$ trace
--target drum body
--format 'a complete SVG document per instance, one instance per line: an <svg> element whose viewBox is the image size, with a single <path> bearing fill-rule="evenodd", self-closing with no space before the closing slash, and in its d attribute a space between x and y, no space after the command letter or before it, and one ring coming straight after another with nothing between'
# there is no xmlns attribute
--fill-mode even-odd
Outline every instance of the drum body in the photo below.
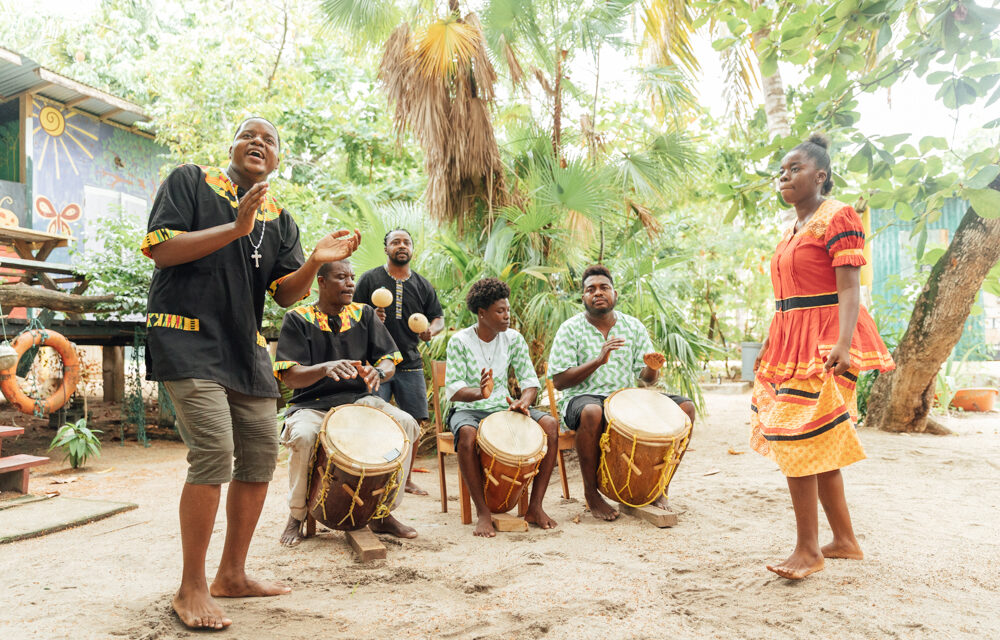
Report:
<svg viewBox="0 0 1000 640"><path fill-rule="evenodd" d="M516 505L528 487L547 451L546 436L540 425L528 416L515 411L499 411L488 416L481 421L477 434L480 460L484 471L484 488L486 504L492 513L507 512Z"/></svg>
<svg viewBox="0 0 1000 640"><path fill-rule="evenodd" d="M364 528L371 519L385 517L401 487L404 463L409 452L410 444L401 426L389 415L375 408L352 404L332 408L326 416L316 442L310 467L307 507L311 516L329 528L346 531Z"/></svg>
<svg viewBox="0 0 1000 640"><path fill-rule="evenodd" d="M604 413L607 427L601 439L601 458L598 471L599 490L607 497L630 506L645 506L664 494L687 446L692 427L689 417L668 397L652 389L629 388L618 391L605 398Z"/></svg>

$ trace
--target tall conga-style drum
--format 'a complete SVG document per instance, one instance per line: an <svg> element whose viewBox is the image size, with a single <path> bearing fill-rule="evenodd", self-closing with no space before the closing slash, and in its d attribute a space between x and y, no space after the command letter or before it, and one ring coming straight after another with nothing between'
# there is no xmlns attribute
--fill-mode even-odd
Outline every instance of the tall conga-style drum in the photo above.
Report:
<svg viewBox="0 0 1000 640"><path fill-rule="evenodd" d="M531 480L538 473L538 467L547 452L546 436L540 425L528 416L514 411L501 411L489 415L481 421L477 434L480 459L484 472L484 488L486 504L492 513L502 513L508 511L517 504L523 492L527 490Z"/></svg>
<svg viewBox="0 0 1000 640"><path fill-rule="evenodd" d="M313 518L331 529L349 531L365 527L371 519L387 515L401 486L404 462L409 454L410 444L403 429L394 418L375 408L353 404L348 404L332 408L325 417L314 448L309 479L307 507Z"/></svg>
<svg viewBox="0 0 1000 640"><path fill-rule="evenodd" d="M630 506L645 506L664 494L687 446L692 426L690 419L670 398L653 389L629 388L618 391L605 398L604 411L607 427L600 441L601 457L598 472L599 490L607 497Z"/></svg>

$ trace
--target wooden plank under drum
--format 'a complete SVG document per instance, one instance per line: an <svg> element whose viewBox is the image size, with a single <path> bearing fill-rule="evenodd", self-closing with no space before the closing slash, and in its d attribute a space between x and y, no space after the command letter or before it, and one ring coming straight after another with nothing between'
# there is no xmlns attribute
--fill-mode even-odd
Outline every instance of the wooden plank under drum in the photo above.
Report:
<svg viewBox="0 0 1000 640"><path fill-rule="evenodd" d="M346 536L350 545L362 563L380 559L385 559L387 554L387 549L367 526L361 529L353 531L347 531Z"/></svg>
<svg viewBox="0 0 1000 640"><path fill-rule="evenodd" d="M528 524L524 519L505 513L491 514L492 523L496 531L501 532L515 532L519 531L523 532L528 530Z"/></svg>
<svg viewBox="0 0 1000 640"><path fill-rule="evenodd" d="M675 526L678 522L677 513L650 505L639 507L632 507L623 503L619 503L618 507L620 512L640 518L660 528Z"/></svg>

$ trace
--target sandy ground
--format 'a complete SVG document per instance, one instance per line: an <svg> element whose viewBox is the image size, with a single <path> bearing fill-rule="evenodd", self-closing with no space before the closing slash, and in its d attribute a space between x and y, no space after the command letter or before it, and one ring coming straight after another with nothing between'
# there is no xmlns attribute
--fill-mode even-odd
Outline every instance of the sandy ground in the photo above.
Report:
<svg viewBox="0 0 1000 640"><path fill-rule="evenodd" d="M747 450L747 395L709 395L709 415L699 423L691 448L671 486L672 503L684 510L677 527L661 530L627 515L612 523L597 522L584 508L576 459L569 460L572 499L562 500L555 473L545 505L561 525L552 532L502 533L494 540L474 539L471 526L461 526L454 498L447 514L440 513L435 473L415 476L432 495L407 498L396 515L419 528L420 538L400 543L387 538L388 560L357 564L341 533L327 531L291 550L276 542L285 521L286 467L279 466L247 564L256 575L282 580L294 588L291 596L223 601L235 624L218 637L247 639L304 638L1000 638L1000 413L949 421L961 434L947 437L896 435L862 429L861 437L870 458L846 470L848 499L866 557L865 561L829 560L824 571L795 584L764 571L763 564L784 558L794 543L794 524L784 479L771 463ZM168 605L180 575L180 549L176 505L186 466L182 444L156 440L151 448L106 442L103 456L70 484L48 485L65 464L53 462L32 477L35 494L55 485L63 495L137 502L139 509L69 531L0 546L0 575L3 581L0 634L4 639L105 638L153 639L205 637L182 627ZM12 452L38 452L47 431L4 448ZM208 561L211 573L219 556L225 524L221 511ZM453 457L448 470L449 492L457 488ZM419 462L434 471L434 457Z"/></svg>

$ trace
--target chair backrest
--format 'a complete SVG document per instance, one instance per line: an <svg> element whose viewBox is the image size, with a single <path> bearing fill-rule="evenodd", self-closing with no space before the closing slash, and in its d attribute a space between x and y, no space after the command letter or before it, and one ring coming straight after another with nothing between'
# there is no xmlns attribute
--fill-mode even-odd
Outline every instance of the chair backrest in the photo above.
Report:
<svg viewBox="0 0 1000 640"><path fill-rule="evenodd" d="M442 433L443 429L443 423L442 404L440 398L440 389L445 385L446 369L446 361L431 361L432 381L432 402L435 414L435 433Z"/></svg>

